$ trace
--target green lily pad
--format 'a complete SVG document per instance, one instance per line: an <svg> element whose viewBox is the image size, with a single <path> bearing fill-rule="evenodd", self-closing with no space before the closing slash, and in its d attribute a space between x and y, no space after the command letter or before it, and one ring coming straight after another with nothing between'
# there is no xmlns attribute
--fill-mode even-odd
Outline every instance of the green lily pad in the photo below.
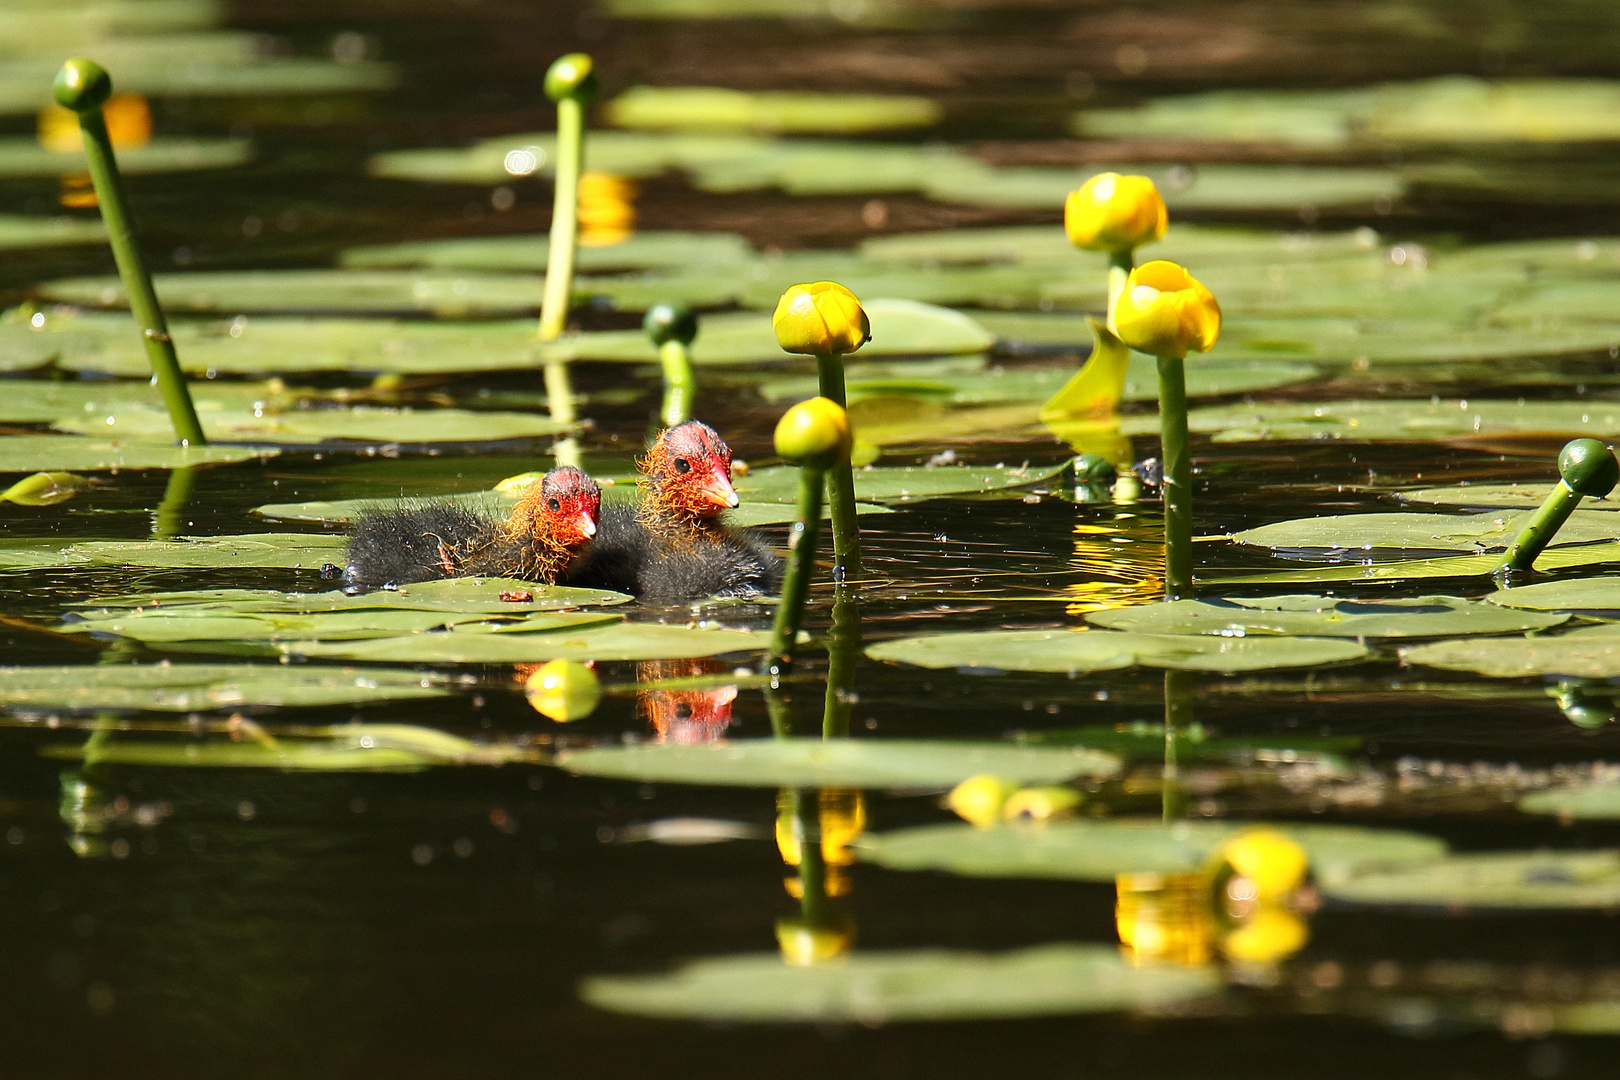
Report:
<svg viewBox="0 0 1620 1080"><path fill-rule="evenodd" d="M1337 901L1384 906L1443 908L1450 913L1465 908L1494 909L1611 909L1620 907L1620 851L1604 850L1588 852L1504 852L1459 854L1411 868L1365 874L1345 881L1325 883L1324 894Z"/></svg>
<svg viewBox="0 0 1620 1080"><path fill-rule="evenodd" d="M558 751L556 764L575 774L650 782L750 787L824 787L905 789L947 789L974 775L989 773L1030 784L1056 784L1079 777L1107 777L1117 772L1121 764L1115 755L1079 748L1048 748L999 743L914 740L788 738L736 740L706 744L652 743Z"/></svg>
<svg viewBox="0 0 1620 1080"><path fill-rule="evenodd" d="M1173 178L1164 166L1113 166L1116 171L1153 176L1172 214L1192 210L1295 211L1305 207L1334 209L1369 206L1382 200L1401 199L1406 188L1398 172L1380 169L1313 166L1216 164L1198 166L1189 177L1184 169ZM981 165L977 170L967 167L945 170L925 180L924 193L935 199L978 206L1042 209L1060 208L1068 194L1101 168L1081 172L1063 168L993 168Z"/></svg>
<svg viewBox="0 0 1620 1080"><path fill-rule="evenodd" d="M1464 484L1456 486L1428 488L1393 492L1394 496L1404 502L1472 508L1514 509L1531 510L1539 507L1554 488L1552 484L1507 483L1503 484ZM1581 508L1589 510L1620 510L1620 501L1588 498L1581 502Z"/></svg>
<svg viewBox="0 0 1620 1080"><path fill-rule="evenodd" d="M1362 747L1364 740L1358 737L1295 735L1252 735L1218 736L1199 722L1176 730L1176 754L1181 760L1292 762L1319 755L1339 755L1354 752ZM1139 721L1112 725L1091 725L1078 728L1030 732L1022 738L1033 745L1077 745L1108 751L1130 760L1159 761L1166 755L1165 725Z"/></svg>
<svg viewBox="0 0 1620 1080"><path fill-rule="evenodd" d="M1376 598L1359 599L1299 595L1262 598L1190 599L1092 612L1087 618L1091 623L1112 629L1154 634L1199 634L1235 637L1295 634L1351 638L1439 637L1466 634L1490 634L1543 629L1567 621L1568 615L1537 615L1506 612L1489 604L1444 596L1391 599Z"/></svg>
<svg viewBox="0 0 1620 1080"><path fill-rule="evenodd" d="M1564 819L1581 820L1609 820L1620 818L1620 785L1612 782L1598 782L1552 788L1527 794L1519 800L1519 809L1527 813L1550 814Z"/></svg>
<svg viewBox="0 0 1620 1080"><path fill-rule="evenodd" d="M1479 552L1506 547L1530 519L1530 512L1455 515L1396 512L1388 513L1333 515L1279 522L1232 534L1232 542L1283 551L1352 552L1419 550ZM1557 534L1553 547L1620 538L1620 518L1611 513L1576 510Z"/></svg>
<svg viewBox="0 0 1620 1080"><path fill-rule="evenodd" d="M1620 406L1590 401L1406 401L1384 399L1372 401L1307 402L1272 405L1210 406L1189 411L1189 430L1211 434L1214 442L1333 440L1374 441L1465 440L1503 434L1531 434L1550 437L1602 436L1620 433ZM1125 418L1126 433L1135 434L1156 430L1157 418Z"/></svg>
<svg viewBox="0 0 1620 1080"><path fill-rule="evenodd" d="M990 492L1030 486L1049 479L1061 472L1063 465L1020 468L1001 466L943 466L868 467L854 470L855 495L858 499L901 503L953 495ZM798 470L787 465L751 470L746 477L739 478L735 485L740 497L746 502L792 503L797 499Z"/></svg>
<svg viewBox="0 0 1620 1080"><path fill-rule="evenodd" d="M514 236L462 238L352 248L341 253L340 264L347 268L366 269L424 267L439 270L460 270L543 273L548 266L549 236L544 234ZM699 266L722 266L750 261L758 258L745 238L737 234L641 230L620 243L604 246L586 246L576 249L576 268L583 273L654 269L678 270ZM0 244L4 243L4 224L0 220Z"/></svg>
<svg viewBox="0 0 1620 1080"><path fill-rule="evenodd" d="M167 540L83 541L62 548L51 565L67 566L96 564L178 569L254 567L317 570L325 563L342 561L346 537L314 534L261 533L244 535L197 537ZM4 565L8 552L0 551L0 565Z"/></svg>
<svg viewBox="0 0 1620 1080"><path fill-rule="evenodd" d="M235 741L174 741L105 739L88 745L47 747L43 756L109 765L182 768L266 768L295 771L353 772L374 771L413 771L437 765L499 765L518 760L532 760L532 751L512 746L479 744L433 729L403 724L355 724L322 728L320 737L276 738Z"/></svg>
<svg viewBox="0 0 1620 1080"><path fill-rule="evenodd" d="M1242 822L1180 821L1169 824L1145 819L1081 820L1052 821L1041 826L1011 825L983 829L961 823L919 827L862 836L855 846L860 860L903 871L940 871L971 877L1060 879L1112 883L1118 875L1129 873L1174 873L1201 869L1225 840L1253 826ZM1329 825L1282 823L1267 826L1288 836L1304 847L1318 883L1347 881L1377 869L1430 865L1446 855L1446 846L1440 839L1404 831Z"/></svg>
<svg viewBox="0 0 1620 1080"><path fill-rule="evenodd" d="M1508 607L1544 611L1578 612L1608 615L1620 614L1620 576L1611 575L1584 578L1547 581L1500 590L1485 597L1487 601Z"/></svg>
<svg viewBox="0 0 1620 1080"><path fill-rule="evenodd" d="M1443 641L1401 649L1401 660L1407 664L1473 672L1499 678L1553 675L1577 678L1620 678L1620 624L1604 624L1553 636Z"/></svg>
<svg viewBox="0 0 1620 1080"><path fill-rule="evenodd" d="M299 665L205 664L164 664L0 667L0 707L21 709L134 710L180 712L251 707L312 707L442 697L452 693L444 676L391 670Z"/></svg>
<svg viewBox="0 0 1620 1080"><path fill-rule="evenodd" d="M856 250L867 261L932 264L1035 263L1081 271L1088 267L1099 269L1106 263L1102 255L1077 250L1057 225L1041 225L939 230L866 239ZM1276 231L1190 224L1173 221L1164 238L1139 252L1139 258L1161 258L1200 268L1221 263L1265 266L1365 255L1377 247L1378 239L1365 230L1333 232L1281 233ZM1081 342L1089 340L1082 330Z"/></svg>
<svg viewBox="0 0 1620 1080"><path fill-rule="evenodd" d="M459 577L349 595L339 589L322 592L287 592L278 590L229 588L140 593L100 598L77 605L83 609L99 610L160 608L211 609L233 612L305 614L340 612L403 610L468 614L504 614L552 611L592 605L610 605L628 602L632 598L612 591L528 583L506 578Z"/></svg>
<svg viewBox="0 0 1620 1080"><path fill-rule="evenodd" d="M668 975L600 976L584 981L580 993L586 1003L606 1011L650 1017L732 1023L858 1023L872 1026L898 1022L980 1020L1155 1009L1216 991L1220 982L1211 969L1131 966L1114 947L1092 944L1054 944L996 954L943 950L859 952L835 964L809 967L787 966L777 954L738 955L692 961Z"/></svg>
<svg viewBox="0 0 1620 1080"><path fill-rule="evenodd" d="M907 663L923 667L1076 673L1125 669L1136 665L1177 670L1231 673L1333 664L1368 657L1367 647L1353 641L1327 638L1279 637L1229 638L1094 631L989 631L937 634L880 642L865 650L875 660Z"/></svg>
<svg viewBox="0 0 1620 1080"><path fill-rule="evenodd" d="M189 466L231 463L276 456L278 449L267 446L195 446L181 447L155 441L93 439L62 435L12 435L0 437L0 474L51 471L84 472L118 470L171 469Z"/></svg>
<svg viewBox="0 0 1620 1080"><path fill-rule="evenodd" d="M247 164L253 157L253 143L248 139L157 137L144 146L120 148L117 153L120 172L126 175L150 174L230 168ZM47 177L86 172L88 165L82 151L62 153L45 149L33 138L0 138L0 179ZM41 85L47 89L41 98L48 95L52 76L47 75Z"/></svg>
<svg viewBox="0 0 1620 1080"><path fill-rule="evenodd" d="M507 664L567 659L607 661L696 658L762 650L768 643L768 635L713 626L690 627L659 624L618 622L608 625L535 633L488 633L452 628L448 631L360 641L326 642L285 642L276 646L282 654L317 659L341 659L361 662Z"/></svg>
<svg viewBox="0 0 1620 1080"><path fill-rule="evenodd" d="M1499 554L1491 553L1378 563L1364 562L1276 572L1221 575L1215 579L1222 585L1320 584L1345 581L1399 581L1490 576L1502 562ZM1620 561L1620 540L1548 549L1538 556L1534 566L1543 571L1601 565Z"/></svg>
<svg viewBox="0 0 1620 1080"><path fill-rule="evenodd" d="M0 215L0 249L7 250L106 243L106 229L99 220L68 217L34 217L15 215Z"/></svg>
<svg viewBox="0 0 1620 1080"><path fill-rule="evenodd" d="M209 408L199 403L196 408L206 436L213 442L254 442L281 444L317 443L330 440L393 444L406 443L478 442L539 437L565 431L567 427L542 416L511 412L479 412L448 408L422 409L363 406L293 410L282 412L260 409L237 410ZM55 420L51 426L57 430L82 434L116 434L123 437L151 439L171 429L168 413L159 406L133 402L117 404L94 415L81 414Z"/></svg>
<svg viewBox="0 0 1620 1080"><path fill-rule="evenodd" d="M265 642L354 641L396 637L454 629L462 633L524 633L563 630L615 622L621 617L612 614L569 611L490 613L486 611L453 612L416 608L373 608L292 613L257 611L238 612L222 606L163 605L124 611L78 613L80 618L64 627L69 632L109 634L157 646L181 642Z"/></svg>
<svg viewBox="0 0 1620 1080"><path fill-rule="evenodd" d="M941 109L932 99L914 96L823 93L785 91L752 92L716 87L668 87L640 86L629 88L605 106L606 122L617 128L667 130L848 134L930 127L939 121Z"/></svg>

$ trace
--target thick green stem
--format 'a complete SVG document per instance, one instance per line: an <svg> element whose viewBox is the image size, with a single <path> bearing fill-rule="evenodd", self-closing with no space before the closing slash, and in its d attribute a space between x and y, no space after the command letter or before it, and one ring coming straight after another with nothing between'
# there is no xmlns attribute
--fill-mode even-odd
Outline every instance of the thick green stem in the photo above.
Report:
<svg viewBox="0 0 1620 1080"><path fill-rule="evenodd" d="M177 439L183 444L207 445L150 277L139 248L115 155L100 106L78 113L85 151L100 210L134 316L141 329L145 348Z"/></svg>
<svg viewBox="0 0 1620 1080"><path fill-rule="evenodd" d="M766 668L779 670L791 663L810 583L815 567L814 561L821 518L821 498L824 479L824 471L805 465L801 470L797 505L798 517L789 536L789 553L779 603L775 613L772 642Z"/></svg>
<svg viewBox="0 0 1620 1080"><path fill-rule="evenodd" d="M1508 576L1530 572L1535 560L1580 503L1582 496L1572 489L1565 480L1561 479L1513 541L1495 570L1497 576Z"/></svg>
<svg viewBox="0 0 1620 1080"><path fill-rule="evenodd" d="M1179 768L1180 735L1193 723L1193 703L1194 685L1192 672L1166 671L1164 681L1164 732L1165 740L1162 788L1162 816L1166 823L1186 817L1187 792L1181 782Z"/></svg>
<svg viewBox="0 0 1620 1080"><path fill-rule="evenodd" d="M833 628L828 644L829 660L823 719L823 738L843 738L849 735L851 708L854 698L854 675L860 651L861 639L859 609L853 598L841 593L836 597L833 607Z"/></svg>
<svg viewBox="0 0 1620 1080"><path fill-rule="evenodd" d="M542 343L553 343L563 335L568 319L578 233L578 186L583 157L584 103L576 97L566 97L557 102L558 112L554 201L547 269L538 337ZM556 423L570 425L575 422L574 397L567 360L549 359L544 364L544 379L550 415ZM553 448L559 464L579 466L579 449L573 437L564 437Z"/></svg>
<svg viewBox="0 0 1620 1080"><path fill-rule="evenodd" d="M662 422L667 427L673 427L691 419L692 404L695 396L695 378L688 347L679 340L669 340L660 345L660 357L664 380L664 393L662 407Z"/></svg>
<svg viewBox="0 0 1620 1080"><path fill-rule="evenodd" d="M846 459L838 462L827 471L835 559L833 580L840 589L848 582L858 581L863 575L852 469L850 462ZM817 355L820 395L843 407L847 407L844 371L841 354Z"/></svg>
<svg viewBox="0 0 1620 1080"><path fill-rule="evenodd" d="M1192 544L1192 472L1187 419L1187 408L1183 359L1176 357L1159 357L1158 361L1162 459L1162 497L1165 527L1165 595L1167 600L1185 599L1194 596Z"/></svg>
<svg viewBox="0 0 1620 1080"><path fill-rule="evenodd" d="M189 522L183 520L196 484L197 471L194 467L181 467L170 471L163 499L153 515L152 537L159 539L169 539L187 534Z"/></svg>
<svg viewBox="0 0 1620 1080"><path fill-rule="evenodd" d="M1110 253L1107 278L1108 286L1106 316L1106 324L1109 331L1118 334L1115 322L1115 313L1118 302L1123 293L1127 279L1134 266L1134 249L1126 249L1121 251Z"/></svg>

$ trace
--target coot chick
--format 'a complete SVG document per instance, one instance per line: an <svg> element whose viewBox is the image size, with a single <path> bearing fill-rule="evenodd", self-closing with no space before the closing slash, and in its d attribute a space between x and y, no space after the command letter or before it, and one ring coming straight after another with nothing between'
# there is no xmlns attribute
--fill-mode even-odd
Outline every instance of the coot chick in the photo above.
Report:
<svg viewBox="0 0 1620 1080"><path fill-rule="evenodd" d="M596 483L578 469L562 466L534 483L504 522L455 503L426 503L414 506L366 511L356 521L348 547L343 578L352 587L383 587L461 576L506 577L549 585L597 532L600 493Z"/></svg>
<svg viewBox="0 0 1620 1080"><path fill-rule="evenodd" d="M566 584L616 590L652 600L677 601L709 597L746 597L774 591L780 582L783 561L751 530L726 528L718 519L723 511L740 504L731 480L731 450L711 427L694 420L663 431L638 466L643 475L639 505L611 505L602 510L598 537L560 579Z"/></svg>

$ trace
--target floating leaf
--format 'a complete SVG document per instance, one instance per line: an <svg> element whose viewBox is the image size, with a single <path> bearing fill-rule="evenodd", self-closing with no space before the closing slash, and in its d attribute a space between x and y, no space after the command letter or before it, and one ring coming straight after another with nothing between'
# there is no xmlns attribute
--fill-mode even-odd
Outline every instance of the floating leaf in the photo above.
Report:
<svg viewBox="0 0 1620 1080"><path fill-rule="evenodd" d="M1590 401L1404 401L1384 399L1373 401L1310 402L1281 405L1232 405L1193 409L1189 414L1189 430L1211 434L1215 442L1340 439L1362 441L1464 440L1502 434L1530 434L1549 437L1602 436L1620 433L1620 406ZM1133 418L1125 425L1129 433L1146 433L1157 419Z"/></svg>
<svg viewBox="0 0 1620 1080"><path fill-rule="evenodd" d="M14 215L0 215L0 249L21 249L106 243L106 230L99 220L68 217L37 217Z"/></svg>
<svg viewBox="0 0 1620 1080"><path fill-rule="evenodd" d="M1620 614L1620 576L1610 576L1548 581L1500 590L1485 597L1487 601L1508 607L1544 611L1580 612L1609 615Z"/></svg>
<svg viewBox="0 0 1620 1080"><path fill-rule="evenodd" d="M1158 185L1172 214L1190 210L1296 211L1302 208L1345 208L1366 206L1403 197L1405 186L1398 173L1382 169L1272 165L1213 165L1200 165L1189 177L1172 175L1164 166L1114 166L1118 171L1151 176ZM981 206L1051 209L1062 205L1067 194L1100 169L1081 171L1063 168L994 168L982 166L977 170L967 167L944 170L925 181L923 192L937 200Z"/></svg>
<svg viewBox="0 0 1620 1080"><path fill-rule="evenodd" d="M1059 783L1079 777L1106 777L1118 771L1121 762L1112 754L1084 749L1022 746L1010 743L913 740L788 738L736 740L701 744L665 743L599 747L560 751L555 763L572 773L646 782L752 787L817 787L915 789L947 789L969 777L987 772L1029 784Z"/></svg>
<svg viewBox="0 0 1620 1080"><path fill-rule="evenodd" d="M90 484L87 478L66 472L39 472L18 481L0 493L0 501L9 501L17 505L34 507L56 505L69 500Z"/></svg>
<svg viewBox="0 0 1620 1080"><path fill-rule="evenodd" d="M1139 819L1053 821L1040 826L1008 825L985 829L963 824L935 825L865 835L855 845L860 859L900 871L942 871L964 876L1062 879L1112 883L1117 875L1129 873L1173 873L1200 869L1227 839L1253 825L1244 822L1182 821L1171 823ZM1305 849L1318 882L1340 882L1378 869L1426 865L1443 858L1447 846L1436 838L1403 831L1328 825L1281 823L1267 826L1291 837Z"/></svg>
<svg viewBox="0 0 1620 1080"><path fill-rule="evenodd" d="M1301 595L1264 598L1191 599L1093 612L1087 616L1089 622L1112 629L1155 634L1200 634L1236 637L1290 634L1353 638L1439 637L1466 634L1489 634L1542 629L1564 622L1568 617L1509 613L1488 604L1444 596L1354 599Z"/></svg>
<svg viewBox="0 0 1620 1080"><path fill-rule="evenodd" d="M1620 678L1620 624L1604 624L1554 636L1444 641L1401 649L1403 663L1472 672L1498 678L1552 675L1580 678Z"/></svg>
<svg viewBox="0 0 1620 1080"><path fill-rule="evenodd" d="M1235 533L1231 538L1234 542L1286 551L1310 551L1333 552L1391 550L1448 550L1478 552L1506 547L1530 519L1530 513L1487 513L1471 515L1454 515L1397 512L1389 513L1334 515L1279 522ZM1557 534L1555 546L1620 538L1620 517L1607 513L1576 510Z"/></svg>
<svg viewBox="0 0 1620 1080"><path fill-rule="evenodd" d="M854 470L855 494L859 500L907 502L952 495L989 492L1029 486L1053 478L1064 466L1013 468L1003 466L943 466L868 467ZM797 499L798 470L787 465L753 470L735 483L743 501L789 503Z"/></svg>
<svg viewBox="0 0 1620 1080"><path fill-rule="evenodd" d="M1360 562L1270 573L1223 575L1216 579L1223 585L1317 584L1340 581L1386 581L1427 580L1491 575L1501 563L1501 555L1491 554L1442 557L1382 563ZM1620 561L1620 540L1555 548L1544 551L1536 560L1535 566L1542 571L1598 565Z"/></svg>
<svg viewBox="0 0 1620 1080"><path fill-rule="evenodd" d="M340 257L342 267L363 269L425 267L440 270L513 271L543 273L548 265L549 237L546 233L516 236L478 237L412 242L347 249ZM575 267L583 273L653 269L679 270L705 266L720 266L751 261L757 257L746 239L738 234L643 230L617 244L578 248ZM4 219L0 217L0 244L4 244Z"/></svg>
<svg viewBox="0 0 1620 1080"><path fill-rule="evenodd" d="M48 563L25 561L24 566L52 565L61 566L103 564L165 568L213 568L258 567L317 570L324 564L342 560L346 537L313 534L261 533L230 536L195 537L170 540L82 541L60 549ZM0 549L0 566L7 566L12 552ZM36 552L23 552L24 558L32 558Z"/></svg>
<svg viewBox="0 0 1620 1080"><path fill-rule="evenodd" d="M306 665L198 664L132 664L0 668L0 707L36 709L135 710L190 712L213 709L228 710L252 706L311 707L441 697L451 693L445 677L383 668L364 669Z"/></svg>
<svg viewBox="0 0 1620 1080"><path fill-rule="evenodd" d="M599 661L695 658L761 650L768 644L768 635L717 627L693 627L623 622L605 626L540 633L484 633L458 630L352 642L292 642L279 645L282 654L324 659L403 663L529 663L561 658Z"/></svg>
<svg viewBox="0 0 1620 1080"><path fill-rule="evenodd" d="M1472 508L1490 508L1531 510L1540 507L1555 485L1509 483L1505 484L1463 484L1458 486L1430 488L1391 492L1394 496L1404 502ZM1587 498L1582 501L1581 508L1589 510L1620 510L1620 503L1612 500Z"/></svg>
<svg viewBox="0 0 1620 1080"><path fill-rule="evenodd" d="M477 744L441 731L412 725L351 723L317 730L319 737L276 738L264 736L240 741L170 741L106 739L85 745L50 747L43 751L47 757L81 759L93 764L189 768L272 768L281 770L342 772L415 770L435 765L497 765L533 758L532 751L507 745Z"/></svg>
<svg viewBox="0 0 1620 1080"><path fill-rule="evenodd" d="M710 131L852 134L933 126L941 117L941 107L928 97L826 93L784 91L752 92L716 87L668 87L640 86L629 88L605 106L606 122L617 128Z"/></svg>
<svg viewBox="0 0 1620 1080"><path fill-rule="evenodd" d="M1322 665L1361 659L1369 655L1365 646L1352 641L1322 638L1280 637L1232 638L1140 634L1105 631L1063 631L1035 630L946 633L881 642L865 650L872 659L908 663L923 667L1010 671L1083 672L1116 670L1138 665L1167 669L1227 673Z"/></svg>
<svg viewBox="0 0 1620 1080"><path fill-rule="evenodd" d="M253 159L253 143L248 139L159 137L142 146L120 148L117 155L120 172L126 175L151 174L230 168L246 164ZM43 148L34 138L0 137L0 178L8 179L57 176L88 171L83 151L57 152ZM52 77L47 73L40 85L49 90Z"/></svg>
<svg viewBox="0 0 1620 1080"><path fill-rule="evenodd" d="M1592 783L1552 788L1529 793L1519 800L1519 809L1528 813L1553 814L1563 819L1582 820L1610 820L1620 818L1620 785L1613 782Z"/></svg>
<svg viewBox="0 0 1620 1080"><path fill-rule="evenodd" d="M567 430L547 417L513 412L478 412L449 408L423 409L358 406L285 411L212 409L196 406L206 436L213 442L255 442L283 444L317 443L332 440L390 444L409 443L478 442L541 437ZM113 405L108 411L57 419L51 426L57 430L85 434L112 433L131 438L152 438L173 429L167 411L159 407L137 403Z"/></svg>
<svg viewBox="0 0 1620 1080"><path fill-rule="evenodd" d="M264 446L196 446L180 447L159 442L115 441L60 435L11 435L0 437L0 473L29 473L39 471L64 471L83 472L130 469L170 469L197 465L230 463L275 456L277 448Z"/></svg>
<svg viewBox="0 0 1620 1080"><path fill-rule="evenodd" d="M522 633L552 631L617 622L618 615L569 611L491 613L486 611L456 612L417 608L368 608L295 613L256 611L239 612L223 606L162 605L124 611L83 612L65 628L70 631L113 635L155 645L183 642L265 642L356 641L453 630L464 633Z"/></svg>
<svg viewBox="0 0 1620 1080"><path fill-rule="evenodd" d="M1606 850L1587 852L1552 851L1475 853L1456 855L1411 868L1370 873L1343 881L1325 883L1324 893L1333 900L1383 906L1413 906L1456 911L1463 908L1504 909L1611 909L1620 906L1620 851Z"/></svg>
<svg viewBox="0 0 1620 1080"><path fill-rule="evenodd" d="M527 583L513 579L482 577L461 577L415 583L392 589L376 589L353 595L337 589L323 592L287 592L278 590L225 588L142 593L99 598L78 607L104 611L153 607L198 609L209 608L233 612L266 612L300 614L372 610L412 610L433 612L503 614L551 611L590 605L609 605L627 602L632 598L612 591Z"/></svg>
<svg viewBox="0 0 1620 1080"><path fill-rule="evenodd" d="M738 955L694 961L667 975L599 976L583 982L581 997L595 1008L641 1016L729 1023L857 1023L873 1026L894 1022L983 1020L1152 1009L1215 991L1220 983L1211 969L1131 966L1114 947L1092 944L1053 944L996 954L943 950L859 952L835 964L807 967L787 966L777 954Z"/></svg>

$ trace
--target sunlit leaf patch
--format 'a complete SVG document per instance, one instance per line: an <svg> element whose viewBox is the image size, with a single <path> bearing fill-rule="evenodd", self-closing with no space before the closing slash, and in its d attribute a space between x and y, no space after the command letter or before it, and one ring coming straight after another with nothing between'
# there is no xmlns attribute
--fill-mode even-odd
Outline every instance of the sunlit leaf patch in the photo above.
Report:
<svg viewBox="0 0 1620 1080"><path fill-rule="evenodd" d="M1472 672L1498 678L1550 675L1584 678L1620 678L1620 624L1604 624L1550 636L1443 641L1401 649L1401 659L1408 664Z"/></svg>
<svg viewBox="0 0 1620 1080"><path fill-rule="evenodd" d="M1505 612L1489 604L1443 596L1425 596L1402 599L1333 597L1298 595L1262 598L1192 599L1094 612L1087 619L1094 624L1112 629L1157 634L1197 634L1237 637L1292 634L1350 638L1392 638L1452 636L1462 634L1492 634L1545 629L1565 621L1568 616Z"/></svg>
<svg viewBox="0 0 1620 1080"><path fill-rule="evenodd" d="M1138 665L1167 669L1230 674L1240 672L1324 665L1363 659L1369 655L1367 648L1356 641L1317 637L1256 637L1234 638L1150 634L1095 630L1033 630L945 633L879 642L865 650L870 658L931 668L1072 673L1118 670Z"/></svg>

